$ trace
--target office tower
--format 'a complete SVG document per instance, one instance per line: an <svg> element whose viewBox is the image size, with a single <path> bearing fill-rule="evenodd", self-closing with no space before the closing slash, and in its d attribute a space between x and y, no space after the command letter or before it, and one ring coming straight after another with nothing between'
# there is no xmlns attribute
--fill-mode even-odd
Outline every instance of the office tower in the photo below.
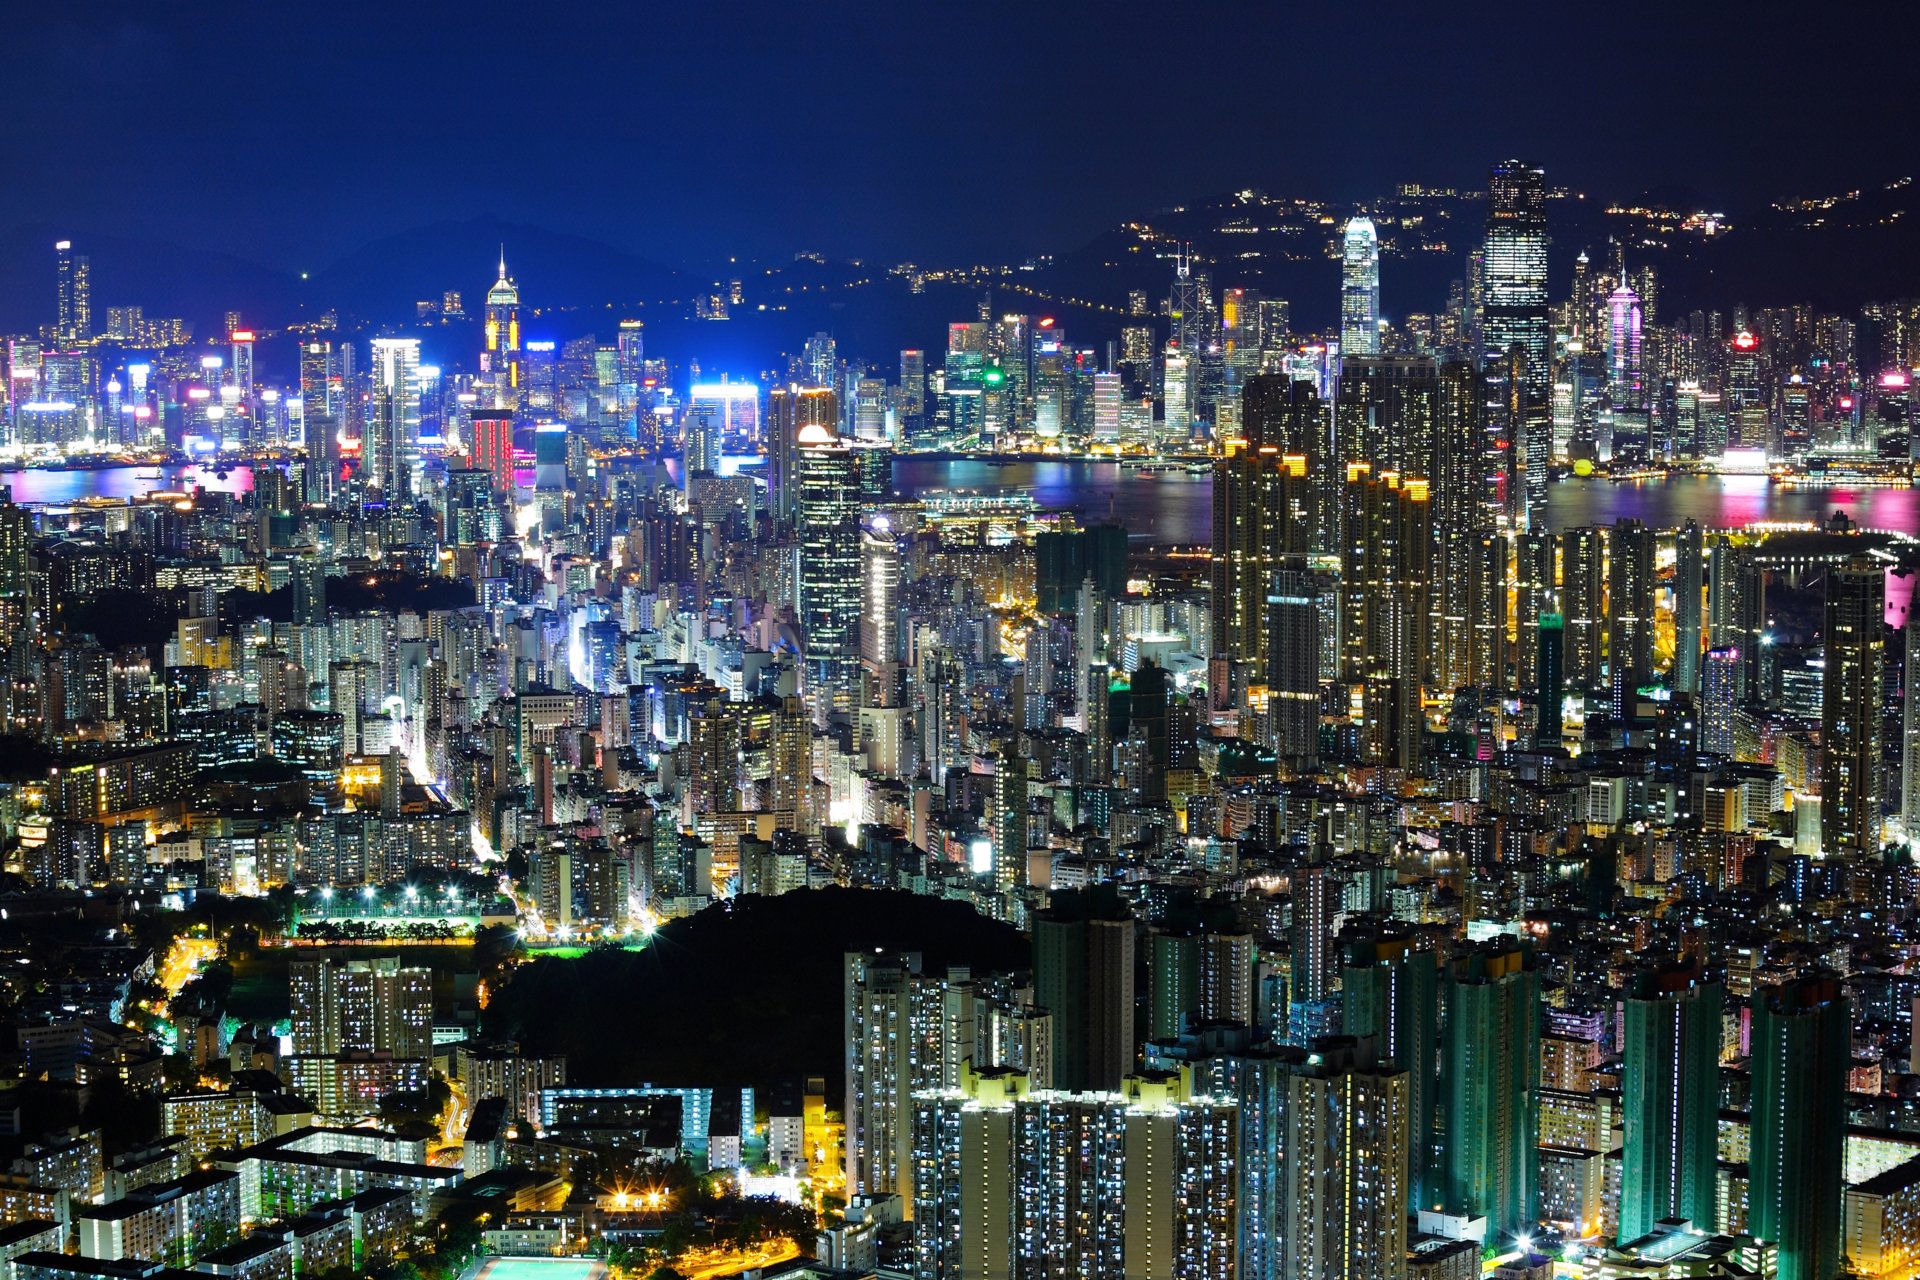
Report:
<svg viewBox="0 0 1920 1280"><path fill-rule="evenodd" d="M1268 637L1266 675L1268 695L1269 744L1283 764L1294 771L1311 772L1319 754L1322 581L1316 572L1284 568L1274 575L1271 593L1267 598Z"/></svg>
<svg viewBox="0 0 1920 1280"><path fill-rule="evenodd" d="M56 243L57 299L55 334L58 341L70 345L87 343L93 336L89 256L74 252L71 241L63 240Z"/></svg>
<svg viewBox="0 0 1920 1280"><path fill-rule="evenodd" d="M482 356L482 371L491 377L494 408L516 410L521 407L522 384L524 379L522 341L519 316L520 300L516 282L508 276L502 248L497 279L487 292L483 330L485 347Z"/></svg>
<svg viewBox="0 0 1920 1280"><path fill-rule="evenodd" d="M1448 963L1442 1069L1446 1124L1443 1200L1448 1211L1487 1218L1490 1241L1504 1245L1517 1234L1530 1234L1537 1215L1537 1112L1539 985L1529 949L1509 939L1458 951Z"/></svg>
<svg viewBox="0 0 1920 1280"><path fill-rule="evenodd" d="M1162 426L1160 437L1162 443L1178 445L1188 440L1192 434L1194 402L1192 381L1194 357L1170 344L1162 358Z"/></svg>
<svg viewBox="0 0 1920 1280"><path fill-rule="evenodd" d="M837 435L838 410L836 397L831 389L815 387L776 386L769 392L767 438L769 505L776 522L783 527L791 525L796 512L799 439L810 428L818 428L808 438L817 439L823 430L830 438Z"/></svg>
<svg viewBox="0 0 1920 1280"><path fill-rule="evenodd" d="M904 697L904 660L900 595L902 570L900 548L889 517L878 514L863 524L860 537L862 600L860 631L860 654L866 689L863 705L874 707L899 707Z"/></svg>
<svg viewBox="0 0 1920 1280"><path fill-rule="evenodd" d="M328 473L337 469L339 455L338 436L344 425L346 392L334 345L330 340L311 340L301 344L299 368L301 403L306 452L316 472Z"/></svg>
<svg viewBox="0 0 1920 1280"><path fill-rule="evenodd" d="M822 331L816 333L806 340L803 350L802 367L805 376L814 388L832 389L836 387L838 363L836 342L832 335Z"/></svg>
<svg viewBox="0 0 1920 1280"><path fill-rule="evenodd" d="M1903 723L1902 818L1909 841L1920 843L1920 607L1910 606L1906 627L1905 652L1902 686ZM5 543L4 525L0 524L0 549ZM0 561L4 561L4 551L0 550ZM0 591L0 599L4 598L4 591Z"/></svg>
<svg viewBox="0 0 1920 1280"><path fill-rule="evenodd" d="M1652 683L1655 624L1654 533L1637 520L1622 519L1611 529L1607 593L1608 659L1613 716L1623 718L1630 713L1637 691Z"/></svg>
<svg viewBox="0 0 1920 1280"><path fill-rule="evenodd" d="M389 503L404 504L411 501L413 477L417 469L420 416L418 339L378 338L371 342L371 391L361 465L368 486L380 491Z"/></svg>
<svg viewBox="0 0 1920 1280"><path fill-rule="evenodd" d="M1406 1072L1407 1199L1411 1208L1431 1207L1441 1199L1441 1169L1438 1161L1439 971L1438 956L1407 931L1383 931L1347 943L1342 978L1343 1034L1372 1041L1381 1059Z"/></svg>
<svg viewBox="0 0 1920 1280"><path fill-rule="evenodd" d="M1344 228L1341 304L1341 357L1378 355L1379 350L1380 289L1378 240L1374 224L1370 218L1357 216L1350 219Z"/></svg>
<svg viewBox="0 0 1920 1280"><path fill-rule="evenodd" d="M1736 726L1744 656L1737 648L1707 650L1699 702L1700 751L1731 759L1735 752Z"/></svg>
<svg viewBox="0 0 1920 1280"><path fill-rule="evenodd" d="M1376 474L1390 473L1426 478L1432 474L1439 403L1438 367L1430 357L1343 357L1334 412L1335 453L1343 463L1367 463Z"/></svg>
<svg viewBox="0 0 1920 1280"><path fill-rule="evenodd" d="M1005 1280L1010 1277L1093 1276L1167 1280L1236 1275L1234 1186L1238 1167L1237 1119L1231 1103L1192 1093L1190 1074L1128 1078L1119 1090L1093 1093L1030 1089L1026 1075L1010 1071L968 1071L956 1089L923 1091L915 1098L914 1271L915 1280Z"/></svg>
<svg viewBox="0 0 1920 1280"><path fill-rule="evenodd" d="M1557 613L1542 613L1537 623L1537 676L1535 689L1539 707L1534 746L1539 750L1556 750L1561 747L1564 735L1565 662L1566 636L1563 616Z"/></svg>
<svg viewBox="0 0 1920 1280"><path fill-rule="evenodd" d="M1623 283L1609 295L1606 351L1609 401L1617 409L1638 410L1645 407L1646 389L1643 359L1642 310L1640 299L1632 288Z"/></svg>
<svg viewBox="0 0 1920 1280"><path fill-rule="evenodd" d="M1544 405L1549 399L1551 372L1551 328L1548 294L1546 200L1543 170L1514 159L1496 164L1490 170L1484 247L1482 329L1484 350L1504 353L1517 345L1526 355L1525 385L1530 399Z"/></svg>
<svg viewBox="0 0 1920 1280"><path fill-rule="evenodd" d="M1721 981L1695 963L1663 966L1637 974L1629 984L1625 1002L1624 1074L1622 1081L1623 1143L1618 1238L1623 1244L1651 1233L1657 1223L1671 1217L1707 1225L1720 1221L1716 1168L1719 1118L1719 1069L1724 991Z"/></svg>
<svg viewBox="0 0 1920 1280"><path fill-rule="evenodd" d="M1242 436L1225 441L1223 454L1214 464L1212 596L1214 650L1238 662L1262 663L1268 653L1266 602L1275 574L1288 558L1309 551L1314 527L1310 454L1323 410L1311 385L1271 375L1258 375L1249 381L1242 395Z"/></svg>
<svg viewBox="0 0 1920 1280"><path fill-rule="evenodd" d="M1566 676L1572 687L1582 695L1602 688L1602 642L1606 614L1603 575L1606 565L1604 536L1598 528L1578 527L1560 534L1560 603L1566 626Z"/></svg>
<svg viewBox="0 0 1920 1280"><path fill-rule="evenodd" d="M513 413L505 409L475 409L470 418L469 458L473 468L488 473L495 493L511 495L515 488L513 440Z"/></svg>
<svg viewBox="0 0 1920 1280"><path fill-rule="evenodd" d="M1699 689L1701 652L1703 643L1703 604L1705 581L1705 546L1701 527L1689 518L1675 535L1674 618L1675 642L1672 687L1676 692L1697 693Z"/></svg>
<svg viewBox="0 0 1920 1280"><path fill-rule="evenodd" d="M918 426L925 416L927 383L925 352L919 349L903 349L900 354L900 384L904 409L909 422Z"/></svg>
<svg viewBox="0 0 1920 1280"><path fill-rule="evenodd" d="M1820 806L1822 842L1825 851L1877 857L1881 846L1880 782L1883 669L1885 642L1885 568L1876 561L1858 558L1827 571L1824 639L1825 669L1822 691L1822 736Z"/></svg>
<svg viewBox="0 0 1920 1280"><path fill-rule="evenodd" d="M1050 908L1035 915L1033 928L1034 1002L1053 1016L1054 1083L1064 1090L1115 1089L1134 1066L1134 919L1124 903L1109 889L1057 893Z"/></svg>
<svg viewBox="0 0 1920 1280"><path fill-rule="evenodd" d="M795 576L797 613L803 630L809 689L816 716L823 720L829 709L849 707L856 682L862 589L859 559L859 476L854 450L841 444L823 424L810 424L801 430L795 455L794 498L797 556Z"/></svg>
<svg viewBox="0 0 1920 1280"><path fill-rule="evenodd" d="M1777 1280L1831 1280L1839 1274L1842 1245L1842 1207L1852 1016L1839 979L1819 975L1755 991L1752 1004L1747 1224L1749 1233L1778 1245Z"/></svg>

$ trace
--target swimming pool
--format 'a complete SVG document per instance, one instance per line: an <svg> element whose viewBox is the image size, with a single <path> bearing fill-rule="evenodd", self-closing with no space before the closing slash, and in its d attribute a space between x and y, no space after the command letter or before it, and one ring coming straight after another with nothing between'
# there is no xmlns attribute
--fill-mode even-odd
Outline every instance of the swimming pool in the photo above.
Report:
<svg viewBox="0 0 1920 1280"><path fill-rule="evenodd" d="M515 1257L495 1257L485 1258L471 1274L471 1280L604 1280L607 1270L605 1263L588 1258Z"/></svg>

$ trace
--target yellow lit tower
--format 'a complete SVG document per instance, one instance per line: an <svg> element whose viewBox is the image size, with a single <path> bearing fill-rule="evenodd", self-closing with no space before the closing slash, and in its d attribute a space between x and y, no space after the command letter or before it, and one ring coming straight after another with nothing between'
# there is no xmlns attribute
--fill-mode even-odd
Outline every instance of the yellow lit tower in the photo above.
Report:
<svg viewBox="0 0 1920 1280"><path fill-rule="evenodd" d="M492 374L496 408L516 409L520 402L522 344L519 317L519 296L516 283L508 276L502 247L497 280L488 290L485 309L483 368Z"/></svg>

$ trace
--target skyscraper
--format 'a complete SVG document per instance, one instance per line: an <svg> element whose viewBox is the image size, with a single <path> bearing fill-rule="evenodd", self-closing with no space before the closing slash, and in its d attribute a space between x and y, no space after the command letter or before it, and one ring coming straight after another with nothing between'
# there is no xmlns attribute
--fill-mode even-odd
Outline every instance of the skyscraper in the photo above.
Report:
<svg viewBox="0 0 1920 1280"><path fill-rule="evenodd" d="M1432 1207L1441 1197L1441 1172L1437 1157L1437 1104L1439 1060L1439 968L1436 953L1406 931L1382 931L1347 944L1342 984L1344 1034L1371 1039L1380 1057L1406 1073L1407 1203L1413 1209Z"/></svg>
<svg viewBox="0 0 1920 1280"><path fill-rule="evenodd" d="M1910 607L1906 628L1905 664L1903 674L1903 791L1901 811L1908 840L1920 842L1920 607Z"/></svg>
<svg viewBox="0 0 1920 1280"><path fill-rule="evenodd" d="M1557 613L1541 613L1537 626L1537 649L1538 673L1535 690L1539 705L1534 747L1539 750L1556 750L1561 747L1564 735L1565 654L1566 644L1564 617Z"/></svg>
<svg viewBox="0 0 1920 1280"><path fill-rule="evenodd" d="M1645 383L1642 346L1643 315L1640 300L1631 288L1623 282L1608 298L1608 325L1606 349L1609 399L1615 409L1638 410L1645 405Z"/></svg>
<svg viewBox="0 0 1920 1280"><path fill-rule="evenodd" d="M1547 235L1544 176L1542 169L1514 159L1496 164L1490 170L1484 252L1483 348L1491 352L1505 352L1517 345L1526 355L1525 383L1530 399L1544 405L1549 401L1551 374L1551 328L1548 293Z"/></svg>
<svg viewBox="0 0 1920 1280"><path fill-rule="evenodd" d="M1378 240L1375 225L1369 217L1357 216L1350 219L1344 228L1341 304L1341 353L1343 357L1377 355L1379 351L1380 288Z"/></svg>
<svg viewBox="0 0 1920 1280"><path fill-rule="evenodd" d="M845 1103L845 1184L849 1194L912 1196L912 1096L916 1087L937 1087L937 1080L916 1079L916 1044L913 1032L914 987L918 969L905 957L853 952L844 957L844 1004L846 1056Z"/></svg>
<svg viewBox="0 0 1920 1280"><path fill-rule="evenodd" d="M1375 1041L1341 1037L1317 1041L1305 1062L1286 1073L1284 1157L1277 1163L1279 1202L1287 1220L1282 1227L1282 1275L1337 1280L1398 1280L1406 1275L1406 1232L1410 1205L1408 1184L1409 1094L1416 1068L1375 1060Z"/></svg>
<svg viewBox="0 0 1920 1280"><path fill-rule="evenodd" d="M1778 1280L1830 1280L1840 1272L1847 1080L1851 1059L1851 1010L1838 978L1807 977L1756 992L1753 996L1750 1069L1752 1084L1749 1137L1748 1228L1753 1235L1778 1244Z"/></svg>
<svg viewBox="0 0 1920 1280"><path fill-rule="evenodd" d="M1719 1107L1719 1057L1724 989L1719 980L1694 964L1665 966L1637 974L1627 991L1622 1090L1623 1142L1618 1238L1624 1243L1648 1234L1663 1219L1682 1218L1701 1225L1719 1222L1717 1178Z"/></svg>
<svg viewBox="0 0 1920 1280"><path fill-rule="evenodd" d="M1448 1015L1443 1048L1446 1130L1444 1201L1447 1210L1487 1218L1490 1239L1503 1245L1517 1234L1530 1231L1537 1216L1537 1177L1539 986L1531 955L1524 945L1509 940L1460 951L1449 961L1446 987Z"/></svg>
<svg viewBox="0 0 1920 1280"><path fill-rule="evenodd" d="M413 477L417 468L420 421L419 371L419 343L418 339L376 338L371 343L371 391L361 465L367 485L380 491L389 503L405 503L411 500Z"/></svg>
<svg viewBox="0 0 1920 1280"><path fill-rule="evenodd" d="M1310 460L1298 445L1313 438L1321 415L1320 400L1309 384L1261 374L1250 380L1243 392L1242 436L1225 441L1223 454L1214 463L1212 604L1214 649L1239 662L1263 662L1267 651L1266 601L1276 573L1288 557L1309 551L1313 528Z"/></svg>
<svg viewBox="0 0 1920 1280"><path fill-rule="evenodd" d="M1652 683L1655 624L1654 532L1637 520L1621 519L1610 532L1607 596L1608 638L1608 664L1614 717L1623 718L1629 713L1638 690Z"/></svg>
<svg viewBox="0 0 1920 1280"><path fill-rule="evenodd" d="M1730 759L1734 756L1743 656L1738 648L1718 648L1707 650L1699 700L1699 746L1701 751Z"/></svg>
<svg viewBox="0 0 1920 1280"><path fill-rule="evenodd" d="M1823 635L1826 665L1822 689L1821 816L1822 843L1826 850L1864 856L1878 855L1881 841L1880 787L1882 693L1885 640L1885 567L1874 561L1861 558L1828 570Z"/></svg>
<svg viewBox="0 0 1920 1280"><path fill-rule="evenodd" d="M1674 615L1675 645L1672 686L1676 692L1697 693L1699 689L1701 655L1703 640L1703 605L1705 550L1702 529L1696 521L1689 518L1675 535Z"/></svg>
<svg viewBox="0 0 1920 1280"><path fill-rule="evenodd" d="M797 559L795 576L797 612L803 629L809 689L816 717L823 720L830 709L849 709L856 684L862 588L859 570L859 475L854 450L840 443L823 424L804 426L797 441L795 484Z"/></svg>
<svg viewBox="0 0 1920 1280"><path fill-rule="evenodd" d="M513 441L513 414L506 409L477 409L471 414L469 449L471 466L489 473L495 493L512 494L515 487Z"/></svg>
<svg viewBox="0 0 1920 1280"><path fill-rule="evenodd" d="M55 333L58 340L65 344L87 343L93 336L91 304L90 260L87 255L74 252L71 241L63 240L56 243L57 297Z"/></svg>
<svg viewBox="0 0 1920 1280"><path fill-rule="evenodd" d="M523 377L522 364L522 340L519 317L520 300L517 285L508 275L502 248L497 279L487 292L485 304L483 370L491 375L493 386L493 407L517 410L520 406Z"/></svg>
<svg viewBox="0 0 1920 1280"><path fill-rule="evenodd" d="M767 438L769 505L776 523L784 528L792 523L796 512L799 438L809 428L816 427L837 436L838 407L836 397L830 389L816 387L776 386L769 392Z"/></svg>

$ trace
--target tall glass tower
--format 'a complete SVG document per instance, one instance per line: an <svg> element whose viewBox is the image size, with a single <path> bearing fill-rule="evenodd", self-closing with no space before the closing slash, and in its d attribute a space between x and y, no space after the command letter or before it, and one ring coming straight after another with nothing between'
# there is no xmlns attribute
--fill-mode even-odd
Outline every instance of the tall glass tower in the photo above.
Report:
<svg viewBox="0 0 1920 1280"><path fill-rule="evenodd" d="M1341 309L1341 351L1343 356L1379 355L1379 253L1376 229L1370 218L1359 216L1349 220L1344 231Z"/></svg>
<svg viewBox="0 0 1920 1280"><path fill-rule="evenodd" d="M1503 353L1519 345L1528 359L1524 382L1530 395L1545 404L1549 400L1551 377L1551 330L1549 310L1544 172L1539 168L1514 159L1496 164L1490 172L1483 272L1483 345L1489 351Z"/></svg>

